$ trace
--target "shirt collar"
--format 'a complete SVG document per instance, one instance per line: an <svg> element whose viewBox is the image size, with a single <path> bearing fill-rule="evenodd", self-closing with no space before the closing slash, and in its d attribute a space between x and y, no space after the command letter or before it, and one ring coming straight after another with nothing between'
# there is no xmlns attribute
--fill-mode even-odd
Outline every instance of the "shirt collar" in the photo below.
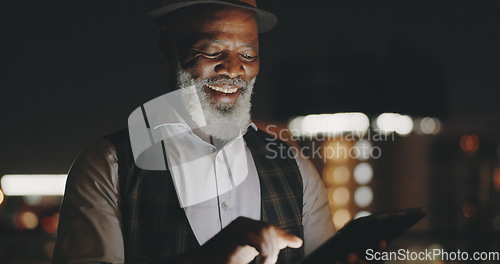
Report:
<svg viewBox="0 0 500 264"><path fill-rule="evenodd" d="M167 138L175 136L182 133L188 133L206 143L208 137L193 131L199 131L199 128L207 124L202 120L194 121L189 113L194 107L194 111L202 111L197 92L195 86L190 86L181 90L177 90L163 95L149 101L142 106L138 108L130 115L128 120L129 126L130 138L135 159L152 146ZM241 136L245 135L250 126L256 131L258 130L257 126L250 120L248 126L241 132ZM184 102L190 102L190 111Z"/></svg>
<svg viewBox="0 0 500 264"><path fill-rule="evenodd" d="M256 125L252 122L248 125L250 126L256 131L258 131L258 129ZM247 128L248 130L248 127Z"/></svg>
<svg viewBox="0 0 500 264"><path fill-rule="evenodd" d="M184 131L192 131L197 129L206 124L206 123L200 120L196 122L193 120L189 111L202 111L201 108L201 104L195 86L192 86L174 91L161 96L150 101L144 105L145 107L148 103L150 106L146 114L149 120L151 130L162 126L171 127L171 126L179 128L179 126L184 127ZM244 136L250 126L256 131L258 130L257 126L249 119L249 123L242 132ZM188 110L186 106L183 102L187 101L192 102L191 110ZM198 136L201 136L197 133Z"/></svg>

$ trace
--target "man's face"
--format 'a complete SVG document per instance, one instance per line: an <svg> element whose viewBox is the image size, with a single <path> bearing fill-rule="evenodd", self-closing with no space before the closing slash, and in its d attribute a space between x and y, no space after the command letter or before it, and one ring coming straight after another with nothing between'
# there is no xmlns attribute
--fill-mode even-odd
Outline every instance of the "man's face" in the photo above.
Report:
<svg viewBox="0 0 500 264"><path fill-rule="evenodd" d="M203 87L209 100L214 104L230 106L234 105L240 95L242 86L240 83L252 81L257 75L259 71L259 65L258 26L253 11L235 7L217 7L207 8L203 10L195 10L191 23L183 27L182 36L178 44L179 57L182 68L197 80L209 80Z"/></svg>

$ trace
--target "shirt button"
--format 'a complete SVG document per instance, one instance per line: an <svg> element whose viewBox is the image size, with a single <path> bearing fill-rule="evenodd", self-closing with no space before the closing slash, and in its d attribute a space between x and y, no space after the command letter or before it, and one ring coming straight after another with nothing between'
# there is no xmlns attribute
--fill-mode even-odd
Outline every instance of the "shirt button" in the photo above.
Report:
<svg viewBox="0 0 500 264"><path fill-rule="evenodd" d="M225 202L222 203L222 207L225 211L228 207L228 204Z"/></svg>

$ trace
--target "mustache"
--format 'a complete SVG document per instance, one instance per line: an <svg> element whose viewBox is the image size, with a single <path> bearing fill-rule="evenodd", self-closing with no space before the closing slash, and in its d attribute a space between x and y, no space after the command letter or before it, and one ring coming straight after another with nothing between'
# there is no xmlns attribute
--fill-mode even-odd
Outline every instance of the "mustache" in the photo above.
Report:
<svg viewBox="0 0 500 264"><path fill-rule="evenodd" d="M254 84L257 78L253 78L252 80L248 81L239 76L232 78L228 76L224 75L208 78L202 78L198 75L193 75L184 70L178 61L177 66L177 70L176 83L179 88L186 87L190 85L194 85L201 89L205 85L232 85L240 87L240 94L245 95L247 91L252 90Z"/></svg>
<svg viewBox="0 0 500 264"><path fill-rule="evenodd" d="M204 79L208 84L223 85L223 84L230 85L241 86L246 86L250 85L250 82L245 80L244 80L240 77L231 78L227 76L220 76L220 77Z"/></svg>
<svg viewBox="0 0 500 264"><path fill-rule="evenodd" d="M253 81L254 80L250 81L245 80L240 77L231 78L227 76L219 76L221 77L208 78L198 81L202 85L210 84L211 85L232 85L240 87L240 93L243 93L247 91L253 83Z"/></svg>

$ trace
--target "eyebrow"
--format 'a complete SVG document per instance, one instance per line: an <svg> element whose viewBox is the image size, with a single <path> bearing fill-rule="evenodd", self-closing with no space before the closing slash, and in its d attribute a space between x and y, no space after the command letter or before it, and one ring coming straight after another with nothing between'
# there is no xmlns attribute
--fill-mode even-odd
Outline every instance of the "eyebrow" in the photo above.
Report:
<svg viewBox="0 0 500 264"><path fill-rule="evenodd" d="M208 42L211 44L219 44L223 45L228 44L228 41L221 40L217 39L210 39ZM255 44L243 43L243 45L241 46L252 48L254 49L258 46Z"/></svg>

